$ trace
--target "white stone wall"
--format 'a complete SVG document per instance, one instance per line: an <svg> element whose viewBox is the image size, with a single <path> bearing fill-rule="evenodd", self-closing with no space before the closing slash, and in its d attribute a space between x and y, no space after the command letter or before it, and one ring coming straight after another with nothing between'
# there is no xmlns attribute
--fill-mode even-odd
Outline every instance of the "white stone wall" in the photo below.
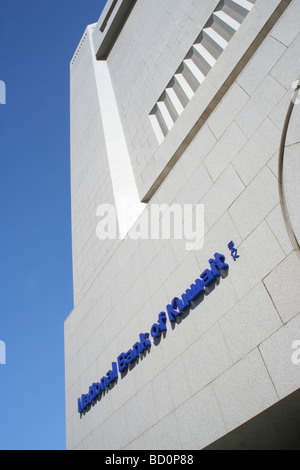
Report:
<svg viewBox="0 0 300 470"><path fill-rule="evenodd" d="M156 101L208 19L219 0L188 0L184 2L177 0L164 0L163 9L160 0L138 1L119 38L118 47L113 49L108 59L112 79L130 154L137 181L140 185L140 175L153 155L158 146L156 138L150 123L148 115Z"/></svg>
<svg viewBox="0 0 300 470"><path fill-rule="evenodd" d="M73 93L81 93L84 101L76 100L72 133L82 137L73 144L73 242L78 262L74 266L74 278L91 269L93 282L89 284L65 323L66 401L67 447L73 449L201 449L298 389L300 385L299 367L292 363L292 343L300 337L299 258L288 237L280 206L278 187L278 155L283 123L292 94L291 85L300 76L300 31L299 26L300 2L293 0L281 17L172 169L149 203L199 203L205 205L205 242L202 251L186 251L182 240L130 240L116 241L96 269L98 241L85 223L88 218L92 227L93 209L90 195L94 187L93 201L99 205L107 193L111 196L111 185L101 176L100 167L106 169L105 157L100 161L96 149L81 148L87 139L83 134L90 132L89 142L101 148L101 122L96 109L93 78L88 50L76 59L78 70L72 71ZM166 2L166 10L151 2L140 0L136 5L109 58L109 66L130 155L136 176L142 167L146 168L144 147L133 148L133 132L146 132L143 123L174 67L176 60L180 61L217 2L205 2L205 10L196 9L197 2L179 2ZM77 399L105 374L120 353L131 348L141 333L149 332L158 315L175 296L180 296L208 265L208 260L217 251L225 254L229 267L229 273L173 330L169 323L166 336L122 379L83 416L77 412ZM300 176L296 162L289 171L291 153L298 149L300 133L295 126L290 131L292 136L285 156L290 185L295 185ZM274 10L276 2L258 0L253 12L256 18L266 15L265 10ZM198 108L197 96L181 117L185 122ZM227 246L233 240L240 256L234 263ZM248 31L256 30L249 14ZM293 205L293 223L300 223ZM126 54L126 61L118 67L118 60ZM293 118L297 121L299 114L297 106ZM90 250L92 261L88 258L87 246ZM141 160L138 172L137 154ZM135 27L140 18L140 30ZM174 35L179 38L174 47Z"/></svg>
<svg viewBox="0 0 300 470"><path fill-rule="evenodd" d="M97 219L96 215L98 206L105 203L114 205L114 197L107 151L107 138L104 133L100 102L96 77L91 37L93 26L89 26L86 30L71 63L70 70L71 79L70 84L71 120L71 173L72 237L73 261L74 306L76 306L95 279L108 252L113 245L113 241L107 240L105 244L100 242L96 237Z"/></svg>
<svg viewBox="0 0 300 470"><path fill-rule="evenodd" d="M170 161L179 151L180 156L191 139L188 135L196 124L199 129L203 122L197 123L202 113L207 113L213 106L213 101L218 90L222 88L226 79L232 74L238 62L243 59L244 54L253 55L256 49L251 47L260 30L264 31L266 24L273 15L278 16L279 11L287 7L287 2L279 0L258 0L250 13L219 58L210 73L209 80L205 80L195 94L193 99L160 146L150 123L149 113L182 61L219 2L215 0L205 1L188 1L183 3L178 1L164 2L164 9L158 0L152 2L139 1L125 25L118 42L118 47L114 48L108 58L108 62L121 118L135 176L141 198L148 201L157 187L155 183L170 165ZM272 66L281 46L277 46L266 59L265 67ZM257 76L255 82L260 80L260 71L254 71Z"/></svg>

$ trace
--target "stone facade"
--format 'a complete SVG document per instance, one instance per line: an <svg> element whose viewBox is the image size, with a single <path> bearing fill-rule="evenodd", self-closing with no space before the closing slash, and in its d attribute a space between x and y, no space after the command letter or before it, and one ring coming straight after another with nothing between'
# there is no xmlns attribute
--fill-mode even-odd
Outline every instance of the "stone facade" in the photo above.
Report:
<svg viewBox="0 0 300 470"><path fill-rule="evenodd" d="M202 449L283 399L300 388L300 366L292 362L293 342L300 339L300 273L299 252L289 235L279 193L278 158L285 119L293 94L292 84L300 78L300 2L296 0L185 0L137 0L106 59L95 60L99 43L99 23L88 26L71 63L71 157L74 308L65 323L66 419L68 449ZM186 251L183 239L110 239L102 241L96 236L98 206L107 203L117 205L124 194L135 208L132 231L153 204L204 204L204 244L201 249ZM208 261L216 252L224 254L229 268L198 304L173 323L168 322L165 334L121 376L115 385L83 413L78 412L76 400L105 374L120 354L129 350L151 327L174 298L180 296L208 266ZM182 64L193 46L209 27L218 32L228 43L180 113L161 138L153 121L155 105L179 105L172 91L166 96L163 92L182 70ZM284 192L291 226L298 241L300 233L299 105L295 104L285 144L283 172ZM234 261L227 246L234 241L239 257ZM225 25L217 19L224 14L231 17ZM113 1L109 1L100 19L100 24ZM185 77L193 84L196 76L186 73ZM233 35L232 30L240 18L240 24Z"/></svg>

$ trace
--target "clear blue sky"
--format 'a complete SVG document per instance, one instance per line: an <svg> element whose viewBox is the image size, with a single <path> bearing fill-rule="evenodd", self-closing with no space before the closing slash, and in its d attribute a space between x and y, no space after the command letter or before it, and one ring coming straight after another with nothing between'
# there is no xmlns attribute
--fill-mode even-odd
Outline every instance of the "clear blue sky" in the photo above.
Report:
<svg viewBox="0 0 300 470"><path fill-rule="evenodd" d="M64 321L73 308L71 240L69 152L69 63L87 25L97 21L107 0L0 0L0 79L7 83L6 105L0 105L0 339L6 343L6 365L0 365L0 449L11 450L65 449L64 342L63 331Z"/></svg>

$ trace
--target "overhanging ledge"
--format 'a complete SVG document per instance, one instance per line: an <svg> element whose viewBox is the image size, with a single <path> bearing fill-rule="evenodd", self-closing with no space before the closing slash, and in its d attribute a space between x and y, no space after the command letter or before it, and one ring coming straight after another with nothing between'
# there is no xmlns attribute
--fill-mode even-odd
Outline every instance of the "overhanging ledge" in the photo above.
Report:
<svg viewBox="0 0 300 470"><path fill-rule="evenodd" d="M108 0L96 25L93 35L94 48L95 48L97 60L106 60L109 54L125 24L137 0Z"/></svg>

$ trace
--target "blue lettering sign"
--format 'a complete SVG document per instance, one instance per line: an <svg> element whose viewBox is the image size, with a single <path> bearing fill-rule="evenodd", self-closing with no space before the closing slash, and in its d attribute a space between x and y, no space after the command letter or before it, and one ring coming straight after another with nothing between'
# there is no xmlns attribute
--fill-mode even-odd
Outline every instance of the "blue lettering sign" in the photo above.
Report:
<svg viewBox="0 0 300 470"><path fill-rule="evenodd" d="M154 338L158 338L161 336L162 332L163 331L167 330L166 322L167 320L167 316L165 312L161 312L158 317L158 323L154 323L151 328L151 336Z"/></svg>
<svg viewBox="0 0 300 470"><path fill-rule="evenodd" d="M167 316L165 312L161 312L158 317L158 322L160 326L161 330L162 331L163 331L167 330L166 321L167 323Z"/></svg>
<svg viewBox="0 0 300 470"><path fill-rule="evenodd" d="M179 300L177 297L172 300L171 304L169 304L166 306L169 319L170 322L174 322L176 321L176 317L181 315L181 312L176 310L177 308L177 301Z"/></svg>
<svg viewBox="0 0 300 470"><path fill-rule="evenodd" d="M237 254L237 250L234 246L234 242L232 240L228 245L228 247L231 252L231 256L232 256L234 261L239 258L239 255Z"/></svg>
<svg viewBox="0 0 300 470"><path fill-rule="evenodd" d="M149 335L150 334L146 333L144 334L140 334L140 342L135 343L135 344L132 349L131 349L126 353L124 353L124 352L119 355L117 359L119 372L121 373L125 371L131 363L132 364L139 356L139 355L143 353L147 348L151 346L151 342L149 339Z"/></svg>
<svg viewBox="0 0 300 470"><path fill-rule="evenodd" d="M228 269L229 265L225 261L225 256L219 253L215 253L214 257L209 260L210 269L205 269L189 288L182 294L181 298L177 297L173 298L172 302L166 306L167 313L161 312L158 316L157 322L153 324L150 331L151 337L155 339L161 337L162 332L167 330L167 319L172 323L193 305L201 295L205 293L206 289L213 285L216 280L221 276L221 272ZM105 376L102 377L98 383L94 383L89 388L89 393L81 395L78 399L78 412L81 413L89 407L94 400L95 400L117 380L118 374L126 371L130 365L134 363L141 355L151 347L151 342L149 338L149 333L144 333L139 335L139 341L134 344L127 352L123 352L118 356L117 361L112 363L112 369L107 372ZM237 252L232 241L228 246L232 251L232 256L238 257Z"/></svg>

